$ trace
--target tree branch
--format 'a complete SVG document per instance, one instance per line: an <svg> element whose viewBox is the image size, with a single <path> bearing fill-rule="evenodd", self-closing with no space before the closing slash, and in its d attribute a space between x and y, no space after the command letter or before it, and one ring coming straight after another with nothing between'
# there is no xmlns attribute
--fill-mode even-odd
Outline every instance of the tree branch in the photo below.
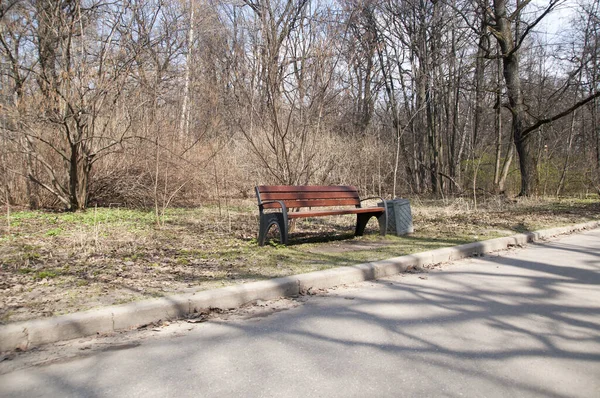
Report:
<svg viewBox="0 0 600 398"><path fill-rule="evenodd" d="M544 11L532 24L528 25L522 35L518 38L518 42L512 50L507 55L507 57L511 56L520 49L524 41L529 34L533 29L536 26L552 11L553 11L555 7L561 0L552 0L548 6ZM511 15L510 20L514 19L517 14L517 11L521 11L524 6L520 8ZM528 0L527 5L530 1Z"/></svg>
<svg viewBox="0 0 600 398"><path fill-rule="evenodd" d="M552 122L567 116L582 106L595 99L596 98L600 97L600 91L599 91L580 101L575 104L569 108L555 115L548 118L539 120L531 126L523 130L521 141L527 138L528 134L536 130L540 127L544 125Z"/></svg>

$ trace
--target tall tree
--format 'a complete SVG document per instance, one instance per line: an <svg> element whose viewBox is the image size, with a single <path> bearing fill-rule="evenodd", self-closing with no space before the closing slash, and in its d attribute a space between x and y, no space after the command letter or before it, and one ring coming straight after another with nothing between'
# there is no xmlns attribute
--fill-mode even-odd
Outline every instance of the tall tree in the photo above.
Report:
<svg viewBox="0 0 600 398"><path fill-rule="evenodd" d="M520 55L523 44L535 27L559 4L560 0L551 0L542 12L532 22L528 23L521 21L521 14L524 8L530 4L531 0L517 1L515 5L511 8L508 0L493 0L493 17L489 29L496 39L499 45L503 62L503 73L509 102L507 106L512 116L512 134L519 158L519 163L521 175L521 183L520 196L529 196L535 193L538 185L537 162L535 153L533 137L535 132L542 126L568 115L576 109L600 96L600 92L594 92L574 105L549 117L541 118L535 118L530 115L524 98L521 80ZM524 29L520 29L521 24L525 25Z"/></svg>

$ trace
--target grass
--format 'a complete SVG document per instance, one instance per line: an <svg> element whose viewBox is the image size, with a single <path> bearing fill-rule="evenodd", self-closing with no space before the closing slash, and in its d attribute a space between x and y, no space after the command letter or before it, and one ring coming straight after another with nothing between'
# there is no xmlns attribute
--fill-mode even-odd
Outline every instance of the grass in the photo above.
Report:
<svg viewBox="0 0 600 398"><path fill-rule="evenodd" d="M472 203L463 199L444 201L412 201L415 234L402 237L389 235L384 238L377 235L378 227L374 219L369 223L364 237L352 237L354 217L346 216L302 220L297 223L288 247L274 241L263 248L256 245L258 214L254 201L234 201L228 211L229 220L224 209L221 216L216 206L204 206L188 209L167 209L163 225L157 229L152 211L108 208L91 209L80 213L57 213L37 211L14 211L11 216L11 229L0 229L0 319L5 323L176 293L199 290L371 261L528 231L582 222L597 218L600 208L597 200L555 200L545 199L510 201L493 199L474 207Z"/></svg>

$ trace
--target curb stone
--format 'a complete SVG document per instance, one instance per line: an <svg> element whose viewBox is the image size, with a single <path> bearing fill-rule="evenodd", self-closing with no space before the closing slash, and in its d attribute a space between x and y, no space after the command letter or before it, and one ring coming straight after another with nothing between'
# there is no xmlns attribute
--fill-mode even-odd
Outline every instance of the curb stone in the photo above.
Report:
<svg viewBox="0 0 600 398"><path fill-rule="evenodd" d="M172 320L194 313L216 308L225 309L237 308L256 300L267 300L304 294L312 290L328 289L340 285L355 283L385 277L404 272L409 268L437 264L485 254L546 239L551 237L600 227L600 220L586 223L531 232L466 244L351 266L342 267L262 281L254 282L212 290L183 294L113 306L44 319L26 321L0 326L0 352L18 349L24 350L45 344L87 336L131 329L159 321Z"/></svg>

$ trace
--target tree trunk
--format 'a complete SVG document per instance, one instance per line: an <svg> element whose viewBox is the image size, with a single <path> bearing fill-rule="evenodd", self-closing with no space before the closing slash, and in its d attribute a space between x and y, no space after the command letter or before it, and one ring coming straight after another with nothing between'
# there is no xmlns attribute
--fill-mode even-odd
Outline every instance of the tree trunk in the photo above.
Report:
<svg viewBox="0 0 600 398"><path fill-rule="evenodd" d="M475 73L475 89L476 93L475 98L475 111L473 115L473 129L472 150L475 150L477 144L480 126L483 113L484 89L485 65L485 52L484 48L488 47L489 38L487 34L482 34L479 41L479 45L477 53ZM486 9L481 9L481 24L480 31L485 33L486 19Z"/></svg>
<svg viewBox="0 0 600 398"><path fill-rule="evenodd" d="M533 143L530 138L531 134L524 134L527 114L524 102L519 72L519 60L518 51L515 47L512 30L512 24L507 13L506 0L494 0L494 11L496 23L494 34L500 46L503 59L503 73L509 101L509 105L512 115L512 134L519 158L519 163L521 175L521 188L519 196L529 196L535 193L538 183L537 168Z"/></svg>
<svg viewBox="0 0 600 398"><path fill-rule="evenodd" d="M521 130L513 126L515 144L519 158L519 166L521 174L521 188L519 196L530 196L535 193L539 182L537 172L537 166L535 158L535 150L533 142L530 138L530 135L523 137L521 134Z"/></svg>
<svg viewBox="0 0 600 398"><path fill-rule="evenodd" d="M576 114L573 112L569 130L569 135L567 144L565 161L562 170L561 175L556 192L556 196L558 197L563 189L569 165L574 134L575 126L575 118Z"/></svg>
<svg viewBox="0 0 600 398"><path fill-rule="evenodd" d="M592 121L592 130L595 135L596 147L596 170L598 174L596 177L599 182L600 180L600 124L598 121L598 101L599 100L595 99L592 104L592 113L591 117Z"/></svg>
<svg viewBox="0 0 600 398"><path fill-rule="evenodd" d="M73 211L83 210L87 207L89 174L91 169L91 165L83 149L80 144L76 143L71 148L69 174L69 188L70 210Z"/></svg>
<svg viewBox="0 0 600 398"><path fill-rule="evenodd" d="M498 183L498 193L503 194L505 191L506 179L507 179L514 153L514 149L515 147L512 142L509 142L509 147L504 162Z"/></svg>
<svg viewBox="0 0 600 398"><path fill-rule="evenodd" d="M189 0L190 12L190 25L188 33L188 39L185 69L184 84L184 89L179 131L179 138L184 141L189 138L189 109L190 76L192 57L192 53L194 38L194 13L195 9L194 4L194 0Z"/></svg>
<svg viewBox="0 0 600 398"><path fill-rule="evenodd" d="M39 209L39 190L38 186L30 177L34 175L34 165L32 155L34 152L30 142L23 136L21 136L21 144L25 150L25 172L28 177L26 180L26 193L28 200L29 207L31 210L35 210Z"/></svg>
<svg viewBox="0 0 600 398"><path fill-rule="evenodd" d="M496 93L495 116L496 142L496 157L495 162L494 183L497 189L498 194L504 192L499 188L500 174L501 169L500 167L502 151L502 111L501 100L502 102L501 94L502 84L501 86L502 74L501 72L502 68L502 64L499 58L497 68L497 78Z"/></svg>

